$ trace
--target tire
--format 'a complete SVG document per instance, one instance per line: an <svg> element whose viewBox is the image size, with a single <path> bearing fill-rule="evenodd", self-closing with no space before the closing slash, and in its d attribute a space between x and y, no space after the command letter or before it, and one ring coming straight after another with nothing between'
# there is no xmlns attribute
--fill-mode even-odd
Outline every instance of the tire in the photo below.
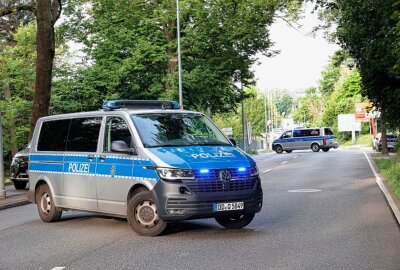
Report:
<svg viewBox="0 0 400 270"><path fill-rule="evenodd" d="M59 221L63 212L60 209L55 206L54 201L53 195L48 185L46 184L41 184L36 190L36 202L38 210L39 215L42 220L43 221L48 223L53 222Z"/></svg>
<svg viewBox="0 0 400 270"><path fill-rule="evenodd" d="M142 190L137 193L129 200L127 210L127 216L128 222L130 226L134 231L140 235L147 236L156 236L162 233L167 227L167 223L158 217L157 211L157 207L153 196L151 192L147 190Z"/></svg>
<svg viewBox="0 0 400 270"><path fill-rule="evenodd" d="M255 215L254 213L246 213L244 214L239 214L228 216L221 216L215 217L215 220L222 226L229 229L240 229L248 225L253 219Z"/></svg>
<svg viewBox="0 0 400 270"><path fill-rule="evenodd" d="M27 183L28 182L17 181L19 180L13 180L13 183L16 190L22 190L26 189Z"/></svg>
<svg viewBox="0 0 400 270"><path fill-rule="evenodd" d="M327 152L331 149L327 148L323 148L323 150L322 148L323 152Z"/></svg>
<svg viewBox="0 0 400 270"><path fill-rule="evenodd" d="M281 145L277 145L275 148L276 153L281 154L283 151L283 149Z"/></svg>
<svg viewBox="0 0 400 270"><path fill-rule="evenodd" d="M286 153L290 153L294 150L285 150Z"/></svg>
<svg viewBox="0 0 400 270"><path fill-rule="evenodd" d="M320 150L320 146L316 143L315 143L311 145L311 148L313 152L319 152Z"/></svg>

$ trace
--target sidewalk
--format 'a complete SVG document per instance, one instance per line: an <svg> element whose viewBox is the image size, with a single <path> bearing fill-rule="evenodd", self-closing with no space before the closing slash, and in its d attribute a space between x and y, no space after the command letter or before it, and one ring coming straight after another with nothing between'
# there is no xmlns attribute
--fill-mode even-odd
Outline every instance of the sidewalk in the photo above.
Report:
<svg viewBox="0 0 400 270"><path fill-rule="evenodd" d="M8 208L22 205L31 203L27 200L27 196L26 191L19 191L13 190L7 187L6 188L6 198L0 198L0 210Z"/></svg>

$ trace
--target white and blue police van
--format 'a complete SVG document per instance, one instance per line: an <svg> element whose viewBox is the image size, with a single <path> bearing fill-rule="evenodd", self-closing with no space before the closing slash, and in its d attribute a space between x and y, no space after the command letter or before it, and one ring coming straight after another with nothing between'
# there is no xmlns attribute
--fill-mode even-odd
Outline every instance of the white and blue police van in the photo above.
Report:
<svg viewBox="0 0 400 270"><path fill-rule="evenodd" d="M335 148L335 149L339 147L338 143L334 141L334 134L331 128L327 127L319 127L315 128L299 128L292 130L285 131L281 136L273 141L272 146L272 150L276 151L276 153L280 154L284 152L290 153L294 150L305 150L310 149L315 152L319 152L321 149L325 152L328 152L331 148Z"/></svg>
<svg viewBox="0 0 400 270"><path fill-rule="evenodd" d="M161 234L165 229L168 223L183 220L203 218L214 218L221 225L228 228L241 228L247 226L262 208L263 194L258 170L255 161L236 146L233 140L227 139L217 126L202 113L179 109L179 103L172 101L144 101L121 100L105 102L102 110L98 111L49 116L39 119L34 130L29 157L29 186L28 197L31 202L36 203L40 218L45 222L59 221L64 210L74 210L94 212L119 217L126 217L131 228L140 235L153 236Z"/></svg>

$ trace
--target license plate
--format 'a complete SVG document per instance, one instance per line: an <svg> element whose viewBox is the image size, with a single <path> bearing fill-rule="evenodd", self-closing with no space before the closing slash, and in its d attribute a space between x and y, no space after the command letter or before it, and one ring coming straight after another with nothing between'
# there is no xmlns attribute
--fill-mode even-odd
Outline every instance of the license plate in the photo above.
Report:
<svg viewBox="0 0 400 270"><path fill-rule="evenodd" d="M234 202L230 203L214 203L214 212L225 211L239 210L243 210L244 208L244 202Z"/></svg>

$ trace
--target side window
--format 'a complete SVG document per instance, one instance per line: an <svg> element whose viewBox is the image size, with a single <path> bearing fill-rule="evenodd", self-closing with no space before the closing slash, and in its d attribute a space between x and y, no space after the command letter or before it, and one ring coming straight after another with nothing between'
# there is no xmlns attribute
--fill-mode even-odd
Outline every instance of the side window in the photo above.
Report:
<svg viewBox="0 0 400 270"><path fill-rule="evenodd" d="M133 143L132 136L130 132L127 124L123 118L119 117L107 117L105 130L104 143L104 152L111 152L111 145L113 141L125 141L125 142L128 146L129 147L133 147Z"/></svg>
<svg viewBox="0 0 400 270"><path fill-rule="evenodd" d="M42 123L40 134L39 136L37 150L40 151L57 151L64 152L66 147L66 138L68 133L68 129L70 124L71 119L65 119L63 120L47 121Z"/></svg>
<svg viewBox="0 0 400 270"><path fill-rule="evenodd" d="M292 131L288 131L284 133L281 137L283 139L287 138L291 138L292 134Z"/></svg>
<svg viewBox="0 0 400 270"><path fill-rule="evenodd" d="M294 130L293 135L293 137L301 137L302 135L302 134L301 130Z"/></svg>
<svg viewBox="0 0 400 270"><path fill-rule="evenodd" d="M90 118L77 118L71 120L70 129L68 135L66 151L83 152L97 152L97 147L99 136L102 117L92 117Z"/></svg>

